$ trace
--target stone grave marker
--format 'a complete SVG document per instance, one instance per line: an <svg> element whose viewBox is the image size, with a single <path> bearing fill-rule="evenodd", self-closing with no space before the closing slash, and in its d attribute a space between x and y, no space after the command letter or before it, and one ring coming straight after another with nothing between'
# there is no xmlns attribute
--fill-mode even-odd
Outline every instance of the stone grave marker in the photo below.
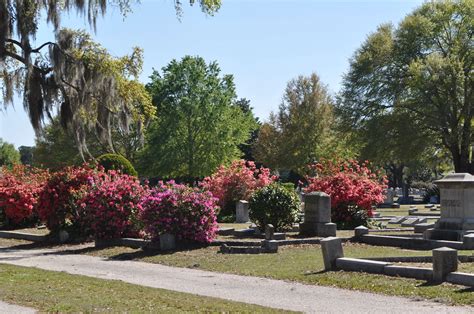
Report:
<svg viewBox="0 0 474 314"><path fill-rule="evenodd" d="M408 218L403 216L401 217L396 217L392 219L389 222L388 220L388 224L400 224Z"/></svg>
<svg viewBox="0 0 474 314"><path fill-rule="evenodd" d="M237 202L236 209L236 223L246 223L250 220L249 217L249 204L248 202L244 200L241 200Z"/></svg>
<svg viewBox="0 0 474 314"><path fill-rule="evenodd" d="M331 203L330 196L323 192L312 192L304 195L304 222L300 224L300 234L310 236L319 236L323 237L334 236L336 235L336 224L331 223Z"/></svg>
<svg viewBox="0 0 474 314"><path fill-rule="evenodd" d="M268 240L273 240L274 238L274 226L271 224L267 224L265 227L265 239Z"/></svg>
<svg viewBox="0 0 474 314"><path fill-rule="evenodd" d="M434 182L440 187L441 207L440 219L436 224L434 229L428 229L426 232L426 238L437 239L456 239L461 240L464 234L468 233L469 230L474 230L474 176L467 173L455 173L447 175L444 179Z"/></svg>
<svg viewBox="0 0 474 314"><path fill-rule="evenodd" d="M409 227L413 226L418 223L419 223L419 219L417 217L407 218L404 222L401 223L402 228L403 227Z"/></svg>

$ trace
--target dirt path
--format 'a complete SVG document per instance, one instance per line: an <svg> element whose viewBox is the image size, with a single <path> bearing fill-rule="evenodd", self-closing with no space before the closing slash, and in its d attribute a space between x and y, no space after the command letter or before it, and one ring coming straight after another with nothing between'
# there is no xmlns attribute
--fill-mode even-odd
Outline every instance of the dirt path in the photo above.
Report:
<svg viewBox="0 0 474 314"><path fill-rule="evenodd" d="M255 277L224 274L192 269L179 268L141 262L109 260L97 257L82 255L60 254L54 249L37 249L23 250L3 248L0 251L0 263L4 263L83 275L105 279L114 279L140 285L226 299L276 308L301 311L311 313L457 313L474 312L473 308L461 307L452 307L431 302L417 301L399 297L392 297L328 287L316 286Z"/></svg>

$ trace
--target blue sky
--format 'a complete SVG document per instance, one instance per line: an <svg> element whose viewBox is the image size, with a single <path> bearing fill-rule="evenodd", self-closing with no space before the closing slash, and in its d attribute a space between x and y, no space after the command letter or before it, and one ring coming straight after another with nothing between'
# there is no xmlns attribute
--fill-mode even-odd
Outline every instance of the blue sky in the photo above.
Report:
<svg viewBox="0 0 474 314"><path fill-rule="evenodd" d="M220 65L222 73L234 75L238 96L250 99L256 115L265 121L271 111L277 110L286 84L289 80L301 74L306 75L317 72L333 94L339 91L342 75L348 70L348 60L369 34L382 23L391 22L395 24L423 2L415 0L368 0L362 1L334 0L224 0L221 10L213 17L205 16L197 6L191 7L184 5L184 13L180 21L176 18L172 0L142 0L141 4L133 6L133 13L124 19L116 9L112 8L104 18L99 19L94 37L114 55L118 56L129 53L132 46L141 46L145 52L144 70L140 79L146 84L153 68L160 69L174 58L178 59L186 55L200 55L208 61L216 60ZM0 112L0 137L16 146L34 144L34 134L21 103L17 102L14 108L9 107L6 112ZM92 31L82 18L72 14L63 18L64 26ZM53 32L43 23L37 37L37 43L53 39Z"/></svg>

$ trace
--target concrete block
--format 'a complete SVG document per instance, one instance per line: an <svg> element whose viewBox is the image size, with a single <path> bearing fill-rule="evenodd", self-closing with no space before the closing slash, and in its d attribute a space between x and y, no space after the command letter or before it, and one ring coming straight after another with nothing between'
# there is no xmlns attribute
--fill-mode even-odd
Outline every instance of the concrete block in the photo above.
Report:
<svg viewBox="0 0 474 314"><path fill-rule="evenodd" d="M429 268L410 267L406 266L388 265L384 269L384 274L391 276L396 276L401 277L412 278L429 281L432 280L433 274L433 270Z"/></svg>
<svg viewBox="0 0 474 314"><path fill-rule="evenodd" d="M175 235L166 233L165 234L161 234L159 237L160 246L160 250L172 250L176 248L176 242Z"/></svg>
<svg viewBox="0 0 474 314"><path fill-rule="evenodd" d="M322 250L323 257L325 270L330 270L336 268L336 260L344 256L343 252L342 243L341 239L336 237L329 237L321 240L320 242Z"/></svg>
<svg viewBox="0 0 474 314"><path fill-rule="evenodd" d="M385 267L392 263L377 261L360 259L350 258L338 258L336 261L336 265L337 269L348 271L355 271L371 273L383 274Z"/></svg>
<svg viewBox="0 0 474 314"><path fill-rule="evenodd" d="M438 283L445 281L447 275L452 272L456 271L458 267L458 254L457 250L445 247L441 247L443 248L432 249L433 257L433 281Z"/></svg>
<svg viewBox="0 0 474 314"><path fill-rule="evenodd" d="M327 237L336 236L337 227L335 223L315 223L305 222L301 224L300 225L300 234L308 236L314 236Z"/></svg>
<svg viewBox="0 0 474 314"><path fill-rule="evenodd" d="M273 240L285 240L286 238L286 234L284 233L274 233L273 238Z"/></svg>
<svg viewBox="0 0 474 314"><path fill-rule="evenodd" d="M450 272L446 277L446 281L453 284L468 286L473 287L474 285L474 274L465 273L457 272Z"/></svg>
<svg viewBox="0 0 474 314"><path fill-rule="evenodd" d="M367 227L363 226L359 226L354 229L354 236L357 238L361 237L361 236L369 233L369 229Z"/></svg>
<svg viewBox="0 0 474 314"><path fill-rule="evenodd" d="M263 249L264 247L265 252L270 253L277 253L278 251L278 246L279 246L277 241L275 240L264 240L262 244Z"/></svg>
<svg viewBox="0 0 474 314"><path fill-rule="evenodd" d="M233 234L234 236L243 238L244 237L251 237L255 235L255 229L249 228L247 229L240 229L234 230Z"/></svg>
<svg viewBox="0 0 474 314"><path fill-rule="evenodd" d="M267 224L265 227L265 238L266 240L270 240L274 239L274 231L275 229L273 225L271 224Z"/></svg>
<svg viewBox="0 0 474 314"><path fill-rule="evenodd" d="M474 249L474 233L470 233L463 236L463 245L465 249L469 249L470 250Z"/></svg>
<svg viewBox="0 0 474 314"><path fill-rule="evenodd" d="M70 236L68 232L64 230L60 230L58 236L58 238L60 243L65 243L69 240Z"/></svg>
<svg viewBox="0 0 474 314"><path fill-rule="evenodd" d="M312 192L304 195L304 203L305 205L304 210L305 216L304 221L311 223L315 222L320 223L327 223L331 222L331 203L330 196L323 192Z"/></svg>
<svg viewBox="0 0 474 314"><path fill-rule="evenodd" d="M217 232L218 235L226 236L230 235L234 235L233 234L235 230L234 228L219 228Z"/></svg>
<svg viewBox="0 0 474 314"><path fill-rule="evenodd" d="M245 223L249 221L249 205L248 201L242 200L241 200L237 202L236 209L236 223Z"/></svg>
<svg viewBox="0 0 474 314"><path fill-rule="evenodd" d="M409 218L407 219L403 222L401 224L402 227L411 227L420 222L420 219L416 217L412 217L414 218Z"/></svg>
<svg viewBox="0 0 474 314"><path fill-rule="evenodd" d="M408 218L406 217L396 217L394 218L387 223L389 224L400 224Z"/></svg>
<svg viewBox="0 0 474 314"><path fill-rule="evenodd" d="M414 233L422 233L428 229L432 228L436 225L433 223L419 223L414 225Z"/></svg>

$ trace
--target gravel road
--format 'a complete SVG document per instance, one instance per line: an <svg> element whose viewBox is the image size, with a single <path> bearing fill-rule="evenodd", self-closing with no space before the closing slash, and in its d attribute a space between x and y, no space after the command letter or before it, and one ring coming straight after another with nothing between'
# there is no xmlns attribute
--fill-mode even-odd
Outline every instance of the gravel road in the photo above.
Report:
<svg viewBox="0 0 474 314"><path fill-rule="evenodd" d="M474 313L474 308L448 306L431 302L413 300L405 298L379 295L336 288L318 286L254 277L211 272L193 269L179 268L134 261L119 261L84 255L61 254L53 249L42 249L24 250L0 248L0 263L4 263L83 275L97 278L120 280L134 284L232 300L275 308L300 311L311 313L439 313Z"/></svg>

